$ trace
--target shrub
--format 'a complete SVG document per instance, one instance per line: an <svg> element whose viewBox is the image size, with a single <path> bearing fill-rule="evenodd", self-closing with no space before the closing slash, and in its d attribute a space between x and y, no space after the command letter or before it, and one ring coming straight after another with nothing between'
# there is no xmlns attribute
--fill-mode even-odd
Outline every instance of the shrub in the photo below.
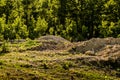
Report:
<svg viewBox="0 0 120 80"><path fill-rule="evenodd" d="M1 53L6 53L10 52L9 45L8 47L9 43L5 41L2 43L2 45L1 50L2 48Z"/></svg>
<svg viewBox="0 0 120 80"><path fill-rule="evenodd" d="M36 43L36 42L32 40L28 40L25 45L25 47L30 47L37 44Z"/></svg>
<svg viewBox="0 0 120 80"><path fill-rule="evenodd" d="M3 61L0 61L0 65L3 65L4 64Z"/></svg>

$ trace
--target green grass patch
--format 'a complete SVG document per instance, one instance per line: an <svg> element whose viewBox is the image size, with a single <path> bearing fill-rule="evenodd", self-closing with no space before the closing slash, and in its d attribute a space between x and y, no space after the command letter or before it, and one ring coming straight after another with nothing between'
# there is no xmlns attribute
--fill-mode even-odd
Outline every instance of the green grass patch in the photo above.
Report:
<svg viewBox="0 0 120 80"><path fill-rule="evenodd" d="M8 42L4 41L2 44L2 46L0 46L0 52L3 53L13 52L18 51L24 51L33 47L41 45L41 43L39 43L35 40L31 40L29 39L23 42L19 42L17 41L15 42L11 42L13 43L6 41Z"/></svg>
<svg viewBox="0 0 120 80"><path fill-rule="evenodd" d="M24 42L14 43L9 43L8 47L12 51L7 54L1 55L0 58L0 80L120 80L119 74L120 76L120 71L119 67L116 71L112 71L110 72L106 70L100 69L99 70L93 66L89 66L81 63L83 62L77 58L83 55L81 54L73 54L75 55L68 53L70 52L54 51L41 51L43 52L37 51L30 51L26 49L30 49L32 47L41 45L43 44L36 42L38 41L32 40L28 40ZM25 50L27 51L20 52L18 51L21 50Z"/></svg>

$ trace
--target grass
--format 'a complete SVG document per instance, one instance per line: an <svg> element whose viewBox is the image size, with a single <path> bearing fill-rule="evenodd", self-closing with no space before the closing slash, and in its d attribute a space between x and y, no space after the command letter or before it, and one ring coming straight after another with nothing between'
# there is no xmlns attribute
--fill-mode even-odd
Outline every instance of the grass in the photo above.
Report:
<svg viewBox="0 0 120 80"><path fill-rule="evenodd" d="M120 80L120 77L118 76L116 76L116 74L119 75L119 68L116 70L118 71L112 70L110 72L105 69L98 69L97 67L93 66L89 66L82 64L82 63L78 58L84 55L78 54L72 54L68 52L64 51L30 51L26 49L34 46L41 45L41 43L39 44L35 41L30 40L22 43L16 44L11 44L10 50L12 50L12 51L6 54L2 55L0 55L0 80L2 79L3 80ZM16 46L20 47L18 48L22 47L21 50L24 50L25 47L25 51L21 52L20 52L16 50Z"/></svg>
<svg viewBox="0 0 120 80"><path fill-rule="evenodd" d="M78 54L74 55L70 54L66 52L61 53L63 52L58 53L54 52L47 52L31 51L27 51L22 53L18 52L13 52L0 56L0 79L6 80L7 79L16 79L14 80L20 79L27 80L25 79L36 80L44 79L51 80L68 80L72 79L79 80L79 79L84 80L118 80L119 78L105 73L103 70L98 70L94 69L90 66L82 65L82 69L80 65L81 64L80 61L77 63L75 63L77 59L71 60L67 59L71 57L76 58L76 56L82 56ZM63 55L60 55L60 53L63 54ZM67 55L64 55L65 53Z"/></svg>
<svg viewBox="0 0 120 80"><path fill-rule="evenodd" d="M39 43L35 40L31 40L29 39L24 42L16 42L18 41L11 43L7 41L3 42L2 46L0 46L0 52L3 53L13 52L24 51L31 48L35 46L39 46L43 44L41 43Z"/></svg>

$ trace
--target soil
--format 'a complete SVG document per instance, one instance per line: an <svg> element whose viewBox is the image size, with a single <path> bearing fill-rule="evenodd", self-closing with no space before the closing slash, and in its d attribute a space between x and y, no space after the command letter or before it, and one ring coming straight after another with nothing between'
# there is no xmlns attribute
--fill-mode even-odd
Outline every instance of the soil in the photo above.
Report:
<svg viewBox="0 0 120 80"><path fill-rule="evenodd" d="M109 37L111 38L93 38L89 40L80 42L74 43L74 48L75 48L77 52L84 53L86 53L84 52L91 50L89 51L94 51L94 53L98 52L104 49L104 47L118 45L120 45L120 38L115 38Z"/></svg>
<svg viewBox="0 0 120 80"><path fill-rule="evenodd" d="M73 43L59 36L55 36L49 35L48 36L44 36L39 38L38 40L37 38L37 42L41 43L43 44L32 48L31 49L31 50L46 51L50 50L53 51L57 50L62 51L60 50L64 51L65 50L69 52L70 53L75 53L73 54L79 53L83 54L84 55L86 56L79 56L78 59L79 59L85 63L90 63L94 65L97 64L95 65L99 65L103 66L101 65L107 66L109 65L113 67L120 67L120 38L111 38L113 37L105 38L93 38L89 40L80 42L73 42Z"/></svg>
<svg viewBox="0 0 120 80"><path fill-rule="evenodd" d="M42 51L47 50L67 50L72 53L72 52L85 54L85 53L89 54L90 53L95 54L97 56L104 56L104 57L109 55L110 56L114 56L120 53L120 38L111 38L113 37L107 38L93 38L89 40L85 41L77 42L73 42L73 43L59 36L47 35L49 36L43 36L37 39L36 39L38 43L41 43L41 45L36 46L30 49L33 50L38 50Z"/></svg>
<svg viewBox="0 0 120 80"><path fill-rule="evenodd" d="M42 44L35 47L31 48L31 50L43 51L48 50L66 50L72 46L72 43L69 41L59 36L47 35L48 36L43 36L37 39L36 39L38 43L40 43Z"/></svg>
<svg viewBox="0 0 120 80"><path fill-rule="evenodd" d="M94 38L86 41L78 42L74 43L74 47L69 50L70 51L78 53L81 53L86 55L86 57L81 57L83 62L86 63L90 63L94 65L104 66L108 66L108 65L113 68L117 68L120 67L120 38L115 38L109 37L111 38Z"/></svg>

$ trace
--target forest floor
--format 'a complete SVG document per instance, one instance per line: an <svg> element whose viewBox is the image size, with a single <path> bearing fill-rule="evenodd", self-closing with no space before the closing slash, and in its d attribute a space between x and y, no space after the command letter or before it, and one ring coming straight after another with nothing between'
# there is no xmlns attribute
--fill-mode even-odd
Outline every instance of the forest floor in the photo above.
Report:
<svg viewBox="0 0 120 80"><path fill-rule="evenodd" d="M7 53L1 53L0 57L0 80L120 80L120 39L118 38L94 38L86 41L76 42L71 42L62 38L58 36L44 36L34 40L17 40L9 42L8 41L4 47L10 51ZM2 52L3 44L0 49L1 52Z"/></svg>

